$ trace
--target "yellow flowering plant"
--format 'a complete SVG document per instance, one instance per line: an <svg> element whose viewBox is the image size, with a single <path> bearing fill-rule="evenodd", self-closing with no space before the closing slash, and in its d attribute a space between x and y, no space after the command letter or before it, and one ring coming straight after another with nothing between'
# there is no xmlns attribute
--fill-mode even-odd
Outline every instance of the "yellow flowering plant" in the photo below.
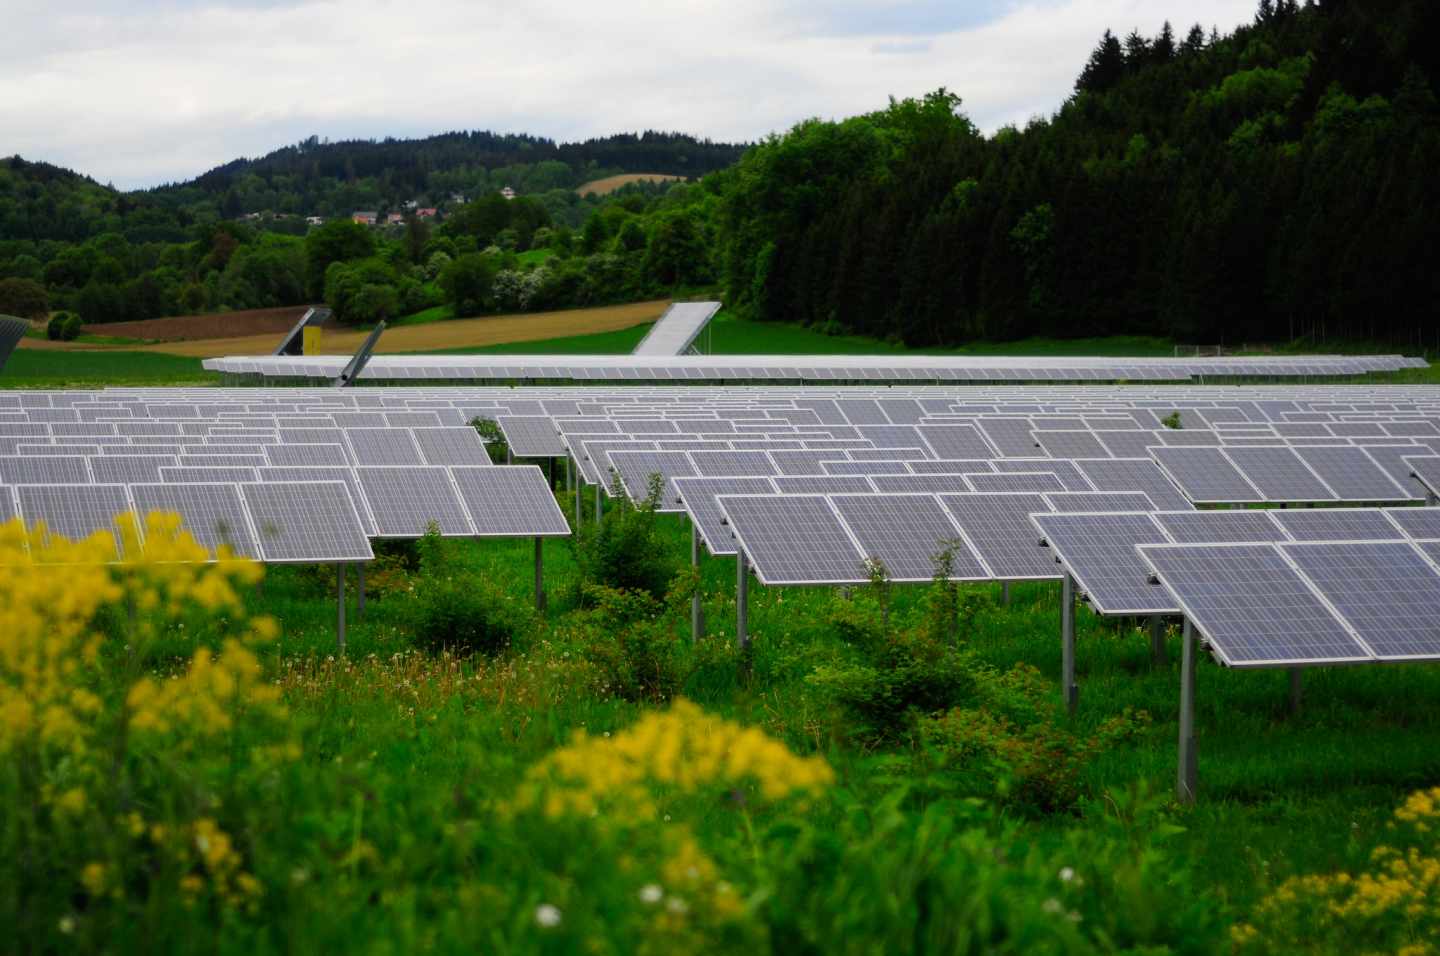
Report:
<svg viewBox="0 0 1440 956"><path fill-rule="evenodd" d="M297 744L286 737L280 692L266 676L256 651L278 634L273 620L248 617L242 595L262 577L260 565L223 553L211 554L184 531L176 515L153 514L142 523L132 515L117 516L115 529L74 542L13 520L0 529L0 799L14 812L0 855L9 861L12 894L6 894L0 918L33 919L44 908L84 899L85 916L54 912L50 925L83 928L103 921L106 909L156 900L252 912L262 895L239 840L214 814L241 778L299 757ZM68 881L75 889L56 895L53 884Z"/></svg>
<svg viewBox="0 0 1440 956"><path fill-rule="evenodd" d="M1371 852L1368 866L1360 872L1304 875L1286 880L1260 902L1248 921L1236 925L1231 933L1239 953L1347 952L1415 956L1440 953L1440 786L1412 793L1396 811L1388 825L1391 839Z"/></svg>

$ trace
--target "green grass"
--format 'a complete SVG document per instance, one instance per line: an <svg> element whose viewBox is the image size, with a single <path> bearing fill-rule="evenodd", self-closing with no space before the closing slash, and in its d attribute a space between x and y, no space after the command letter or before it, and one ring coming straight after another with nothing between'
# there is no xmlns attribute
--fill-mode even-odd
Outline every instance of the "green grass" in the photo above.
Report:
<svg viewBox="0 0 1440 956"><path fill-rule="evenodd" d="M397 318L388 323L388 327L395 327L426 324L455 318L453 308L448 305L438 305L410 315Z"/></svg>
<svg viewBox="0 0 1440 956"><path fill-rule="evenodd" d="M221 377L202 368L202 359L196 358L143 352L16 349L0 372L0 388L48 388L126 385L219 384Z"/></svg>
<svg viewBox="0 0 1440 956"><path fill-rule="evenodd" d="M517 254L516 258L517 264L522 267L539 265L556 255L556 250L548 248L533 249Z"/></svg>
<svg viewBox="0 0 1440 956"><path fill-rule="evenodd" d="M536 341L511 342L485 346L433 351L419 354L521 354L525 355L544 354L629 354L654 323L647 323L629 328L614 331Z"/></svg>

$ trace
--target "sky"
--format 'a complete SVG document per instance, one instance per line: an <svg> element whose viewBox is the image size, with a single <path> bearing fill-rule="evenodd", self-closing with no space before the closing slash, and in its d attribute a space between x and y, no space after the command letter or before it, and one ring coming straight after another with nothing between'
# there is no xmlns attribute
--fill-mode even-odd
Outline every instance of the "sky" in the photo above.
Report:
<svg viewBox="0 0 1440 956"><path fill-rule="evenodd" d="M888 96L918 96L942 86L962 96L964 112L985 132L1055 112L1072 90L1074 79L1105 29L1154 35L1168 18L1181 36L1194 22L1226 32L1253 17L1255 0L701 0L579 2L550 0L192 0L0 0L0 156L15 154L64 166L127 189L187 179L235 158L257 156L312 135L331 139L411 137L464 128L535 134L563 141L644 129L679 131L723 141L752 141L811 117L840 118L884 107Z"/></svg>

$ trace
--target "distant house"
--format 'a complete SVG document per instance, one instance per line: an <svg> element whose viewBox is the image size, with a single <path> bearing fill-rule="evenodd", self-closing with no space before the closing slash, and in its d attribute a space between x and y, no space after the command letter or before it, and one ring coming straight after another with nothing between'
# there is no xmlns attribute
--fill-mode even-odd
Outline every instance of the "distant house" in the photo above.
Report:
<svg viewBox="0 0 1440 956"><path fill-rule="evenodd" d="M251 212L243 215L241 218L246 221L259 221L262 217L262 213L258 212Z"/></svg>
<svg viewBox="0 0 1440 956"><path fill-rule="evenodd" d="M513 200L517 195L514 189L507 185L500 190L501 195L508 200Z"/></svg>
<svg viewBox="0 0 1440 956"><path fill-rule="evenodd" d="M352 221L358 224L373 226L377 224L379 214L375 211L356 211L352 213Z"/></svg>
<svg viewBox="0 0 1440 956"><path fill-rule="evenodd" d="M433 207L425 207L414 210L416 217L423 220L433 219L438 216L438 209Z"/></svg>
<svg viewBox="0 0 1440 956"><path fill-rule="evenodd" d="M463 204L466 202L466 198L464 194L457 192L451 193L449 198L451 203L458 204Z"/></svg>
<svg viewBox="0 0 1440 956"><path fill-rule="evenodd" d="M411 199L407 201L403 204L403 208L409 210L416 209L418 206L418 200Z"/></svg>
<svg viewBox="0 0 1440 956"><path fill-rule="evenodd" d="M325 221L323 217L317 215L314 215L306 217L306 224L314 226L323 225Z"/></svg>
<svg viewBox="0 0 1440 956"><path fill-rule="evenodd" d="M404 214L397 212L393 212L388 214L386 221L389 225L402 224L404 221Z"/></svg>

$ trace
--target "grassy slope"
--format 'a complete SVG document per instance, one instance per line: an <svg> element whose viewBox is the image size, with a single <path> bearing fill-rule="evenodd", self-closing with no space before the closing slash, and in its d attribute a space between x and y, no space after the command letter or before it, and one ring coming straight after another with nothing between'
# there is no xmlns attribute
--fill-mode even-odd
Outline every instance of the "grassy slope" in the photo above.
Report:
<svg viewBox="0 0 1440 956"><path fill-rule="evenodd" d="M11 356L0 374L0 388L46 388L126 385L219 384L220 375L204 371L200 359L157 353L113 351L54 351L18 349Z"/></svg>

